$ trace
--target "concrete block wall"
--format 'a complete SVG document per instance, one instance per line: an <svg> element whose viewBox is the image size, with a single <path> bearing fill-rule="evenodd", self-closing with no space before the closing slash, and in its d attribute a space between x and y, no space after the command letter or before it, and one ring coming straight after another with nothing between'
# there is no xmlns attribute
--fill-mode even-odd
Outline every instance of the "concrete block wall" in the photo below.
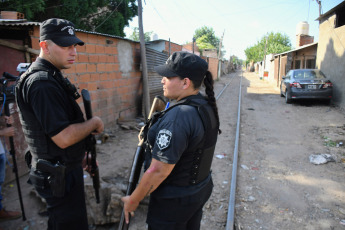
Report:
<svg viewBox="0 0 345 230"><path fill-rule="evenodd" d="M344 78L345 74L345 50L344 46L345 42L345 25L335 27L337 18L337 14L333 14L328 17L322 20L319 27L319 37L317 53L316 66L318 68L328 77L329 77L333 84L333 96L332 101L339 106L345 111L345 83Z"/></svg>
<svg viewBox="0 0 345 230"><path fill-rule="evenodd" d="M118 118L134 118L137 114L137 106L141 96L142 88L141 82L140 59L140 43L123 39L85 32L77 32L76 34L81 40L85 42L85 46L77 46L77 50L78 56L75 64L69 69L63 71L64 75L77 87L79 92L83 89L87 89L90 93L92 104L93 115L100 116L106 125L114 123ZM33 48L38 49L39 29L37 26L31 38ZM81 97L77 101L83 110L84 108Z"/></svg>

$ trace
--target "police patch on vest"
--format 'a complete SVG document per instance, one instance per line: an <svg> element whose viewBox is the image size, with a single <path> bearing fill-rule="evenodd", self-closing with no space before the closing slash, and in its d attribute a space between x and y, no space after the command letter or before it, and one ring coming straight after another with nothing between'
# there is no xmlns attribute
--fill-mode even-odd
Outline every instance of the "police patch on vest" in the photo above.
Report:
<svg viewBox="0 0 345 230"><path fill-rule="evenodd" d="M170 145L171 137L172 139L172 134L169 130L163 129L161 130L160 130L157 136L156 141L157 144L160 150L162 150L166 148Z"/></svg>

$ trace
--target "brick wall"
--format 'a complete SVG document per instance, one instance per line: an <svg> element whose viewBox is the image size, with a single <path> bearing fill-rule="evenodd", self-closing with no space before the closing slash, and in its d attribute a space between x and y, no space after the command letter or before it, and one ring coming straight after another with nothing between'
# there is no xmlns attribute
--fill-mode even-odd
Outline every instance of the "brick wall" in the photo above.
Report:
<svg viewBox="0 0 345 230"><path fill-rule="evenodd" d="M170 42L170 53L171 51L170 55L171 54L178 51L182 51L182 45L181 45L174 43ZM165 44L165 49L168 53L169 51L169 41L166 41Z"/></svg>
<svg viewBox="0 0 345 230"><path fill-rule="evenodd" d="M216 80L218 77L218 60L217 58L207 57L207 59L206 59L209 65L209 70L212 74L214 80Z"/></svg>
<svg viewBox="0 0 345 230"><path fill-rule="evenodd" d="M314 38L313 36L305 35L296 35L296 48L309 44L313 43L314 42Z"/></svg>
<svg viewBox="0 0 345 230"><path fill-rule="evenodd" d="M119 118L132 118L136 116L138 110L136 107L141 96L142 86L140 82L141 76L141 72L139 68L140 64L140 43L127 40L103 35L84 32L76 32L77 37L86 43L84 46L77 46L77 51L78 55L76 63L69 69L63 71L64 75L69 78L70 81L77 86L79 92L83 89L87 89L90 93L92 104L93 115L100 116L106 125L113 124ZM38 43L39 35L39 27L36 27L31 38L33 48L39 49ZM83 110L82 98L77 100Z"/></svg>
<svg viewBox="0 0 345 230"><path fill-rule="evenodd" d="M183 48L190 51L193 51L193 42L189 42L191 43L186 43L188 44L183 45ZM199 53L200 56L199 48L194 41L194 53Z"/></svg>

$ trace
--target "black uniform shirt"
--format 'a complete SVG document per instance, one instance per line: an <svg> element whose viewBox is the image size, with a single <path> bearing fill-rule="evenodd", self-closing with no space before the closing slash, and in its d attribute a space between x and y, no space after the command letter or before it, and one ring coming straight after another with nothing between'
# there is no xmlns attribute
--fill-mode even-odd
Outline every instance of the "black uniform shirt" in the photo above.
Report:
<svg viewBox="0 0 345 230"><path fill-rule="evenodd" d="M199 145L203 138L204 134L204 129L202 121L196 108L189 105L179 105L172 108L151 127L148 133L148 139L151 146L153 146L152 154L152 158L156 159L156 160L170 164L176 164L179 160L182 154L189 152L190 149L194 149ZM172 198L175 197L182 197L194 194L201 190L206 184L210 183L210 176L202 182L196 185L192 185L185 187L176 186L167 184L162 184L151 194L158 197ZM188 97L178 102L178 104L183 103L187 98L195 100L201 103L208 103L201 94Z"/></svg>
<svg viewBox="0 0 345 230"><path fill-rule="evenodd" d="M179 105L170 110L151 127L148 133L148 138L151 146L153 146L152 153L153 158L159 161L170 164L176 164L180 158L183 152L188 152L189 149L193 149L201 142L204 135L204 129L202 121L195 107L188 105ZM191 96L207 103L202 97L201 95ZM182 103L183 101L178 102Z"/></svg>
<svg viewBox="0 0 345 230"><path fill-rule="evenodd" d="M37 60L29 67L35 69L44 69L41 71L32 73L33 76L29 76L23 83L21 96L23 97L22 113L27 114L29 113L34 114L35 123L39 124L37 131L42 130L45 135L51 137L56 135L71 124L83 122L84 120L82 112L76 101L72 97L64 88L61 82L59 82L55 79L63 79L61 72L53 65L49 62L41 58L37 58ZM37 157L40 158L52 160L59 160L67 164L71 164L79 162L83 159L85 152L85 145L84 141L79 142L64 149L59 148L50 138L46 139L47 145L41 144L48 149L42 149ZM39 146L32 146L33 148L37 148ZM54 78L53 73L55 73Z"/></svg>
<svg viewBox="0 0 345 230"><path fill-rule="evenodd" d="M69 125L71 121L75 115L73 115L74 111L67 94L61 88L56 81L44 80L36 81L31 84L29 78L24 84L23 90L28 90L28 100L34 112L44 131L48 136L53 137ZM59 73L60 72L57 68L47 61L38 57L35 64L42 64ZM27 84L30 84L30 89L25 89L25 88Z"/></svg>

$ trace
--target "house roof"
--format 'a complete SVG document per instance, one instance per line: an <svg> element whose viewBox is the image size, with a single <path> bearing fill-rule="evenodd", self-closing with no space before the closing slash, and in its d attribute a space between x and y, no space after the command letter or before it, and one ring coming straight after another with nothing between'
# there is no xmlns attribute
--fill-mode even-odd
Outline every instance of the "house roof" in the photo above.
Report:
<svg viewBox="0 0 345 230"><path fill-rule="evenodd" d="M282 55L293 52L306 48L317 45L319 43L317 42L313 42L315 43L311 43L297 48L292 50L277 54L276 54L272 57L275 57L281 55Z"/></svg>
<svg viewBox="0 0 345 230"><path fill-rule="evenodd" d="M343 1L343 2L339 4L330 10L323 14L315 20L319 20L320 21L325 18L330 16L331 15L336 11L339 9L343 8L344 6L345 8L345 1Z"/></svg>
<svg viewBox="0 0 345 230"><path fill-rule="evenodd" d="M38 26L41 24L38 22L29 22L25 19L0 19L0 26Z"/></svg>
<svg viewBox="0 0 345 230"><path fill-rule="evenodd" d="M146 44L156 43L163 42L168 42L173 43L179 45L181 44L179 44L168 40L162 39L157 39L155 40L150 41L144 43Z"/></svg>

